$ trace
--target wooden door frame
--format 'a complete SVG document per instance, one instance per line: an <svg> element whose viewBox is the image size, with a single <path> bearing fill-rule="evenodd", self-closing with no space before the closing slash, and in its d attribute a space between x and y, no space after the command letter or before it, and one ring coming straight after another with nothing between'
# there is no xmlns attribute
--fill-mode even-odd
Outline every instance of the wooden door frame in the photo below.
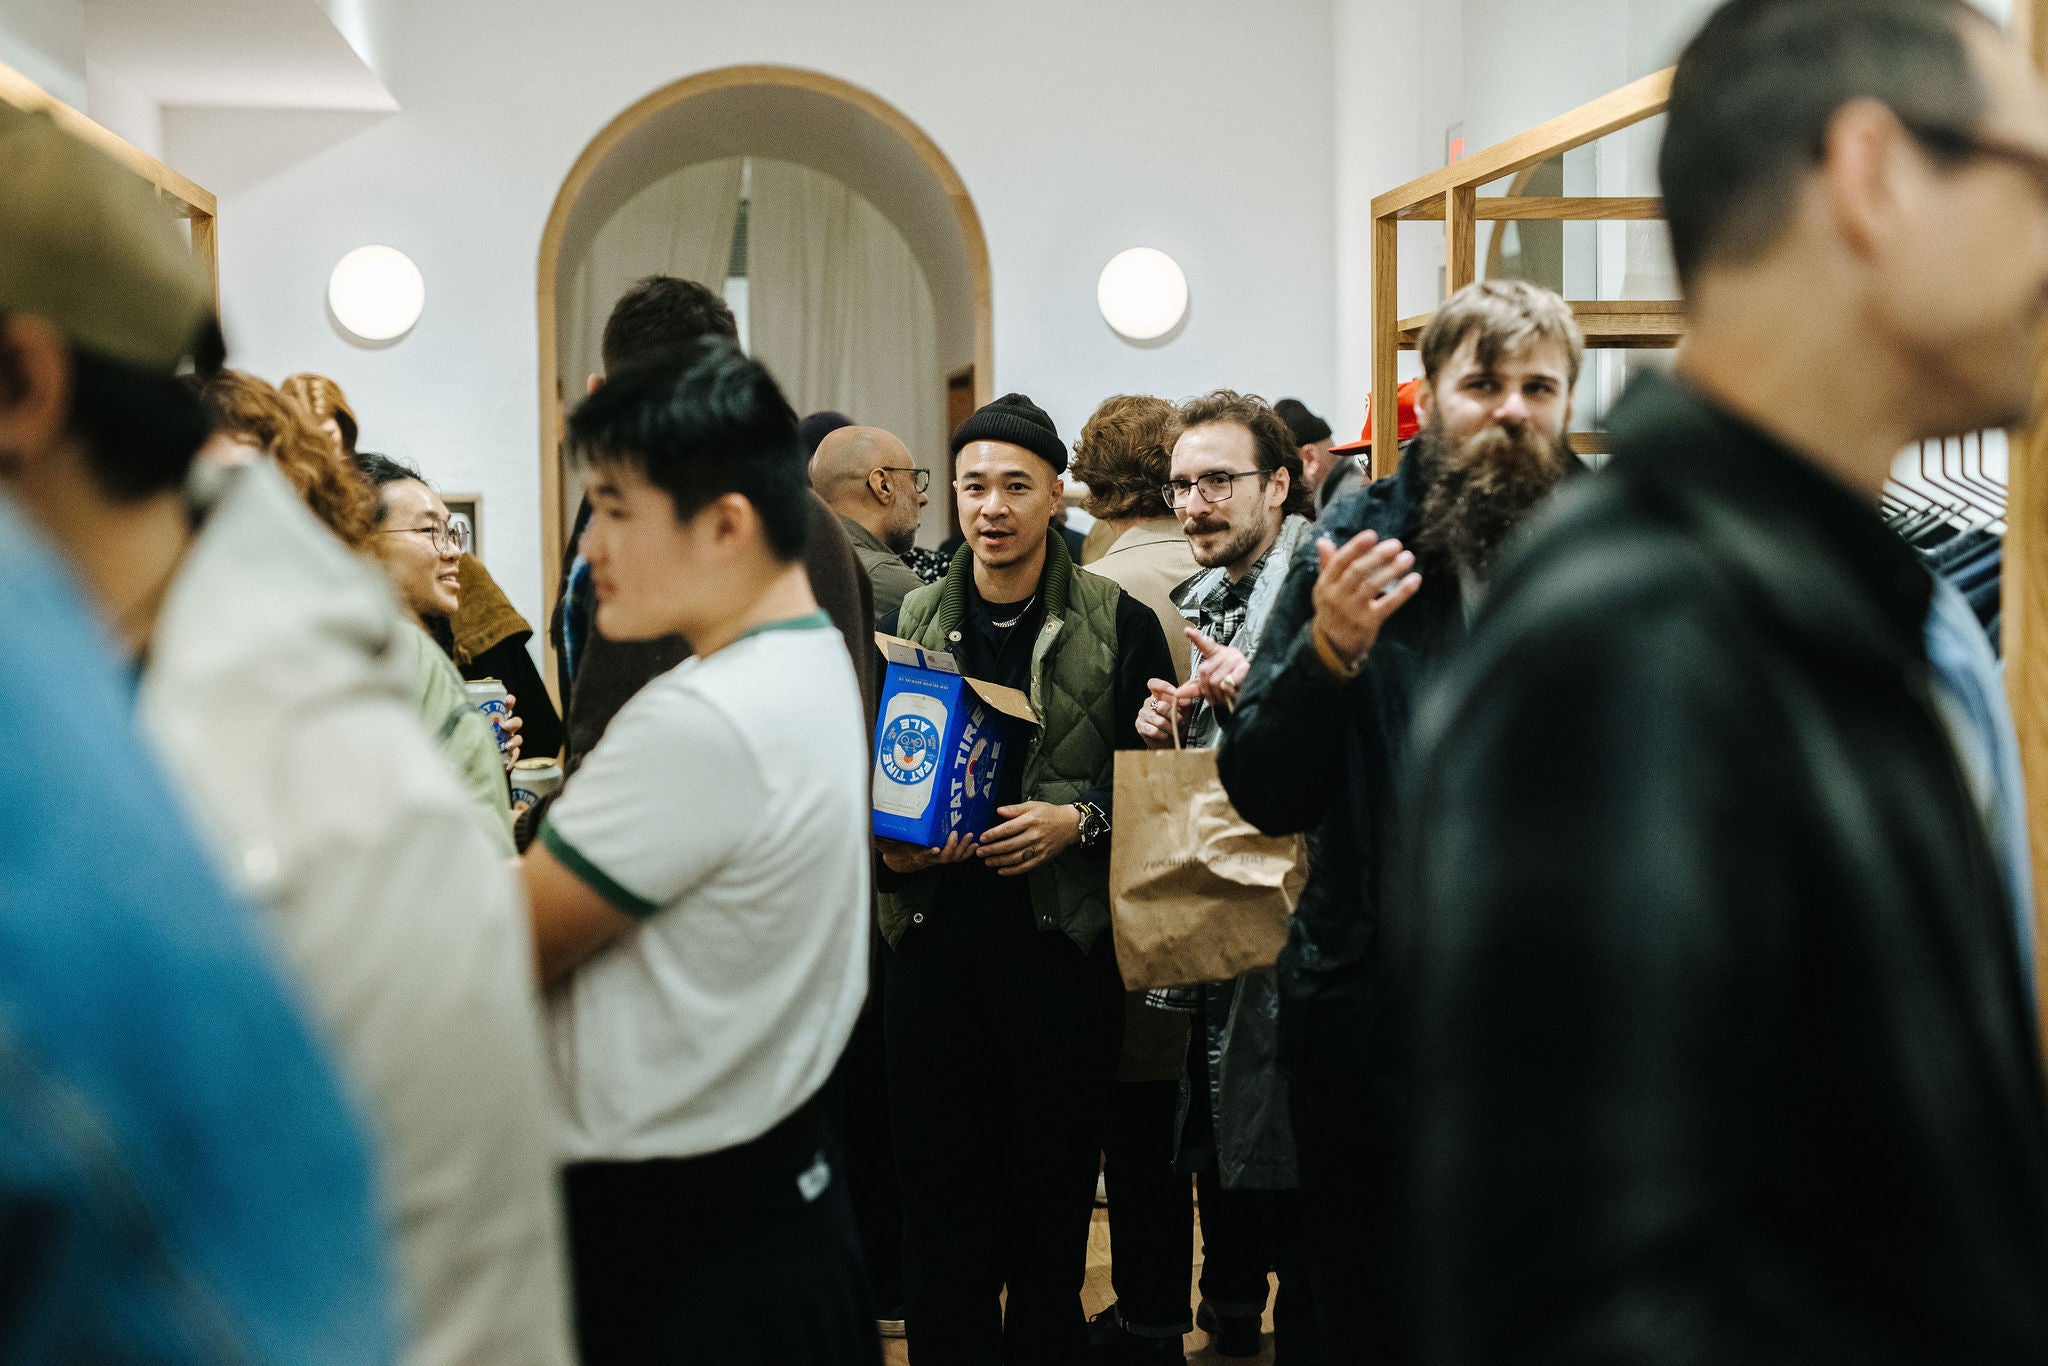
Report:
<svg viewBox="0 0 2048 1366"><path fill-rule="evenodd" d="M956 168L928 135L896 107L865 89L813 70L773 65L739 65L699 73L671 83L642 98L611 120L582 150L559 189L542 234L537 265L537 291L543 599L546 619L552 620L565 545L563 464L560 446L564 407L559 387L557 292L563 241L573 210L598 169L641 125L690 100L718 91L748 86L784 87L824 95L868 116L899 138L921 161L949 203L965 252L973 293L974 378L977 404L989 400L993 373L992 285L986 238L976 208ZM546 634L547 667L543 673L552 685L556 670L551 632Z"/></svg>
<svg viewBox="0 0 2048 1366"><path fill-rule="evenodd" d="M192 249L205 270L212 290L216 315L219 309L217 202L215 195L62 101L13 68L0 63L0 102L29 113L46 113L62 129L112 156L154 187L177 215L190 221Z"/></svg>

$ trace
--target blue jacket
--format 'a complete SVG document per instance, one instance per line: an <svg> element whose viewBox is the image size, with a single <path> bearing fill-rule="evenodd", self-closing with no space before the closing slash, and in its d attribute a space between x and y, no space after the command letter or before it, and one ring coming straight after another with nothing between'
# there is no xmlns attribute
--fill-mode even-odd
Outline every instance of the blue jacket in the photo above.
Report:
<svg viewBox="0 0 2048 1366"><path fill-rule="evenodd" d="M223 891L135 733L118 670L67 582L20 522L0 503L0 620L9 624L12 648L0 652L0 711L10 722L0 766L0 1268L0 1357L10 1361L375 1362L394 1358L393 1302L376 1225L368 1148L327 1060L278 974L250 914Z"/></svg>

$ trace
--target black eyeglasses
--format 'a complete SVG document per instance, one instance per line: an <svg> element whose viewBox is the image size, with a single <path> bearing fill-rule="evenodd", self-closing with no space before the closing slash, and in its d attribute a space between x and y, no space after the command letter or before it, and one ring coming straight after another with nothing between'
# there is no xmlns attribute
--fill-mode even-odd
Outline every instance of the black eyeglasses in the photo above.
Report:
<svg viewBox="0 0 2048 1366"><path fill-rule="evenodd" d="M430 537L435 548L439 553L460 555L466 551L469 539L468 526L460 521L412 528L381 528L377 534L416 534Z"/></svg>
<svg viewBox="0 0 2048 1366"><path fill-rule="evenodd" d="M874 467L879 470L886 472L909 472L913 474L915 489L921 493L928 491L931 479L930 471L922 468L914 467Z"/></svg>
<svg viewBox="0 0 2048 1366"><path fill-rule="evenodd" d="M1271 471L1255 470L1238 473L1213 472L1200 476L1196 481L1175 480L1162 487L1161 494L1169 508L1177 510L1186 505L1193 490L1199 489L1205 501L1213 505L1228 502L1233 495L1235 481L1248 477L1264 477L1270 475Z"/></svg>
<svg viewBox="0 0 2048 1366"><path fill-rule="evenodd" d="M1953 164L1980 159L1997 161L2013 166L2027 174L2034 180L2044 199L2048 201L2048 152L2013 141L1951 126L1901 118L1900 122L1913 137L1936 158Z"/></svg>

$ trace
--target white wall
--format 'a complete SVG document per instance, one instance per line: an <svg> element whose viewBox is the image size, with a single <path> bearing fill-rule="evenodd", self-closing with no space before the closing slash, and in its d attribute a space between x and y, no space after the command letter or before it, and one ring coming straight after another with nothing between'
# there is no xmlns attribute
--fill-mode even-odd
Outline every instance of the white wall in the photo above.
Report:
<svg viewBox="0 0 2048 1366"><path fill-rule="evenodd" d="M310 368L339 378L363 418L364 441L418 459L445 488L481 490L492 564L520 608L536 618L540 607L534 270L542 226L562 178L588 139L638 96L689 73L743 61L814 67L872 90L918 122L958 167L984 221L993 266L996 392L1022 388L1047 407L1070 440L1097 399L1119 390L1184 395L1224 383L1327 408L1333 396L1332 140L1329 0L1288 0L1252 9L1224 0L1050 0L1022 11L986 3L901 0L880 23L864 8L817 0L747 6L636 0L573 7L546 0L379 1L363 19L376 67L402 110L223 196L220 225L226 319L238 362L268 377ZM412 254L427 278L427 311L413 334L385 350L358 350L336 334L321 306L326 274L343 251L385 241ZM1191 319L1170 345L1142 350L1115 339L1094 308L1095 275L1112 253L1136 243L1160 246L1179 258L1191 280ZM207 182L235 180L229 124L172 113L166 122L169 159Z"/></svg>
<svg viewBox="0 0 2048 1366"><path fill-rule="evenodd" d="M1340 428L1360 422L1370 381L1370 198L1444 164L1446 129L1461 124L1468 153L1482 149L1671 63L1683 42L1719 0L1346 0L1334 0L1336 15L1338 268L1337 383ZM1401 228L1401 313L1425 312L1435 305L1444 255L1440 224L1415 224ZM1598 186L1570 187L1573 193L1654 194L1655 127L1647 125L1599 162ZM1404 355L1403 375L1415 372L1412 356Z"/></svg>
<svg viewBox="0 0 2048 1366"><path fill-rule="evenodd" d="M81 110L87 106L84 0L0 0L0 62L16 69L63 102Z"/></svg>

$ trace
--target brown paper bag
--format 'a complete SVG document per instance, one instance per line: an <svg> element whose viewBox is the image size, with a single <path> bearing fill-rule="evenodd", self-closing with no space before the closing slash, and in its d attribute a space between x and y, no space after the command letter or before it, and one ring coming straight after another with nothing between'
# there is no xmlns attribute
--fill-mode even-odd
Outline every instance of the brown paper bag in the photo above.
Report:
<svg viewBox="0 0 2048 1366"><path fill-rule="evenodd" d="M1115 756L1114 807L1110 883L1115 951L1127 990L1225 981L1244 972L1272 966L1286 940L1288 922L1307 877L1305 849L1301 836L1272 837L1261 834L1236 812L1218 779L1215 751L1208 749L1119 751Z"/></svg>

